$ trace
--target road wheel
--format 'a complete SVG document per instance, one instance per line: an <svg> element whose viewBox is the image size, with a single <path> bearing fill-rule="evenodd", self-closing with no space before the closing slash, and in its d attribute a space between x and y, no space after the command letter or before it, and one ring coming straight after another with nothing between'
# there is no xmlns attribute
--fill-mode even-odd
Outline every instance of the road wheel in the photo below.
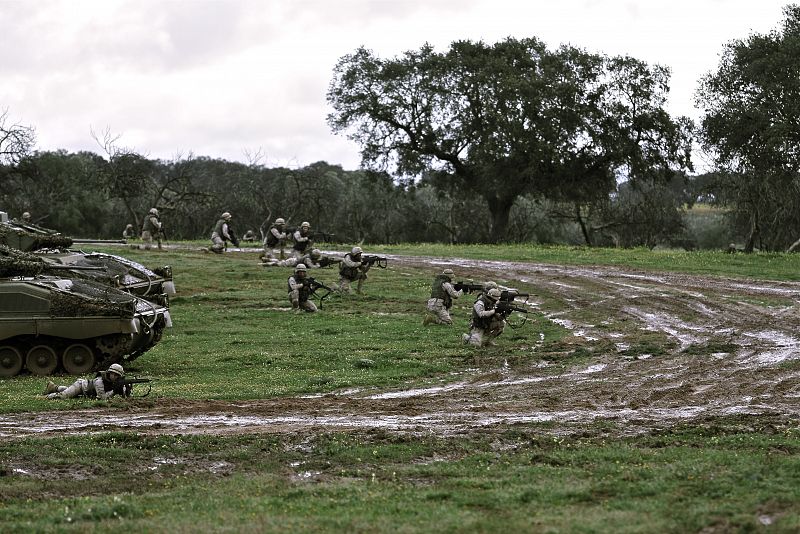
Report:
<svg viewBox="0 0 800 534"><path fill-rule="evenodd" d="M26 359L26 366L29 371L35 375L44 376L51 374L56 368L58 364L58 358L55 351L52 348L45 345L40 345L32 348L28 351Z"/></svg>
<svg viewBox="0 0 800 534"><path fill-rule="evenodd" d="M62 356L62 364L67 373L74 375L81 375L86 373L94 367L96 361L93 351L87 346L83 344L74 344L67 347Z"/></svg>
<svg viewBox="0 0 800 534"><path fill-rule="evenodd" d="M0 376L5 378L15 376L22 369L23 359L21 353L13 347L9 346L2 346L0 349Z"/></svg>

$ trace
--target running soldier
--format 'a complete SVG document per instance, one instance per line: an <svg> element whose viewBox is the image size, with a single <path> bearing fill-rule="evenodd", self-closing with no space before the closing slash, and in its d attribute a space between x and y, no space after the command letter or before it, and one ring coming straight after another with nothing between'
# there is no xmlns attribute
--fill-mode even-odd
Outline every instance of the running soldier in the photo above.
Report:
<svg viewBox="0 0 800 534"><path fill-rule="evenodd" d="M452 307L453 300L458 298L463 294L463 290L457 290L453 287L452 280L454 273L451 269L446 269L434 278L431 288L431 295L427 302L427 311L422 325L435 324L443 324L452 325L452 320L448 310Z"/></svg>
<svg viewBox="0 0 800 534"><path fill-rule="evenodd" d="M156 208L151 208L148 213L143 222L141 236L145 250L150 250L154 237L157 241L158 249L162 250L162 230L163 226L160 220L159 213Z"/></svg>

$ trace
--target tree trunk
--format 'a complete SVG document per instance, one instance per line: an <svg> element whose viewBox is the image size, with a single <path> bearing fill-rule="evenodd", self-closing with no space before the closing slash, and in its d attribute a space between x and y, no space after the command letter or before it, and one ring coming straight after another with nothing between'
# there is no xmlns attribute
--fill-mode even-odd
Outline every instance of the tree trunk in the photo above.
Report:
<svg viewBox="0 0 800 534"><path fill-rule="evenodd" d="M748 253L752 253L754 249L754 244L759 235L760 231L758 215L758 211L754 210L753 214L751 216L751 229L743 252Z"/></svg>
<svg viewBox="0 0 800 534"><path fill-rule="evenodd" d="M486 199L491 216L490 239L491 244L510 240L507 232L511 208L516 197L504 198L491 197Z"/></svg>
<svg viewBox="0 0 800 534"><path fill-rule="evenodd" d="M587 246L592 247L593 245L589 231L583 218L580 209L580 205L576 203L575 206L575 214L576 222L578 222L587 245Z"/></svg>

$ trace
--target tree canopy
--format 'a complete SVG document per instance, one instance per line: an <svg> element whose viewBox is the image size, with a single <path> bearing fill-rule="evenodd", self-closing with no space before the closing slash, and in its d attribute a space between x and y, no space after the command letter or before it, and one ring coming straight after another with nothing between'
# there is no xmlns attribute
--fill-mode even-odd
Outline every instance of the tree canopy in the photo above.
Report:
<svg viewBox="0 0 800 534"><path fill-rule="evenodd" d="M382 169L391 167L403 176L425 176L440 189L465 191L484 199L491 215L491 240L505 240L510 211L516 199L525 194L575 202L601 199L615 189L618 179L671 174L690 167L690 120L672 119L663 107L668 89L669 71L629 57L606 57L566 45L552 51L536 38L518 40L510 38L493 45L468 41L454 42L446 53L437 53L429 44L394 59L382 60L363 47L339 60L327 97L334 111L327 118L334 132L345 132L360 145L365 166Z"/></svg>
<svg viewBox="0 0 800 534"><path fill-rule="evenodd" d="M697 101L704 113L701 129L704 147L712 155L719 170L716 190L720 201L732 207L735 220L747 226L747 250L752 250L756 244L768 249L783 247L795 240L800 220L800 92L800 6L790 5L784 9L785 18L780 27L765 35L755 34L732 41L725 46L718 68L702 78L697 94Z"/></svg>

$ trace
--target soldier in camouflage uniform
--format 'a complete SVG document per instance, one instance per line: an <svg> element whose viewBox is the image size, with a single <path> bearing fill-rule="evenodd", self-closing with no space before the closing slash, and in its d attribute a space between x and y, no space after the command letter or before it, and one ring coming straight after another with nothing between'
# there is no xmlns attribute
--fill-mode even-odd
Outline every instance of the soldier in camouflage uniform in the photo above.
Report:
<svg viewBox="0 0 800 534"><path fill-rule="evenodd" d="M364 281L367 277L367 272L370 267L369 263L362 261L362 257L363 251L361 247L355 246L350 253L346 254L340 264L339 271L340 275L338 289L341 293L350 293L350 283L357 281L357 293L361 294L361 289Z"/></svg>
<svg viewBox="0 0 800 534"><path fill-rule="evenodd" d="M275 260L275 259L263 262L265 266L295 267L297 265L302 263L308 268L323 268L340 262L340 259L323 255L319 249L312 249L312 250L300 258L288 258L284 260Z"/></svg>
<svg viewBox="0 0 800 534"><path fill-rule="evenodd" d="M130 385L123 388L121 384L116 383L125 376L124 368L119 364L112 364L107 370L99 372L90 380L82 378L77 380L70 386L58 386L51 381L46 385L45 394L48 399L69 399L83 396L103 400L110 399L116 395L129 396L131 392Z"/></svg>
<svg viewBox="0 0 800 534"><path fill-rule="evenodd" d="M311 288L307 279L307 267L303 264L298 264L295 268L293 276L289 277L288 282L288 288L289 296L292 306L293 311L298 312L302 310L311 313L318 311L316 305L310 300Z"/></svg>
<svg viewBox="0 0 800 534"><path fill-rule="evenodd" d="M22 222L28 224L32 223L32 218L30 212L26 211L22 213L21 218Z"/></svg>
<svg viewBox="0 0 800 534"><path fill-rule="evenodd" d="M148 213L143 222L141 237L144 244L144 250L150 250L154 238L157 239L158 249L162 249L162 241L161 236L162 228L162 224L159 217L159 211L155 208L151 208Z"/></svg>
<svg viewBox="0 0 800 534"><path fill-rule="evenodd" d="M470 334L462 334L462 340L466 343L480 347L486 345L494 345L492 339L498 335L492 328L492 324L493 316L497 313L495 307L501 295L500 289L494 288L488 291L479 298L475 303L473 307Z"/></svg>
<svg viewBox="0 0 800 534"><path fill-rule="evenodd" d="M301 223L300 228L293 233L293 239L294 243L292 249L292 253L294 257L299 258L303 257L306 253L306 252L311 250L313 246L313 241L310 236L310 223L305 221Z"/></svg>
<svg viewBox="0 0 800 534"><path fill-rule="evenodd" d="M122 234L123 239L135 239L136 235L135 230L132 224L127 224Z"/></svg>
<svg viewBox="0 0 800 534"><path fill-rule="evenodd" d="M212 231L211 238L212 244L211 251L221 255L227 247L227 243L228 241L232 242L235 246L239 246L239 241L234 232L230 222L232 218L231 214L228 212L224 212L216 223Z"/></svg>
<svg viewBox="0 0 800 534"><path fill-rule="evenodd" d="M267 262L274 259L284 259L284 247L289 237L285 230L285 220L282 218L277 218L271 226L265 237L263 245L264 247L264 253L262 256L262 261Z"/></svg>
<svg viewBox="0 0 800 534"><path fill-rule="evenodd" d="M443 324L452 325L452 320L449 313L453 299L459 298L463 293L462 289L457 291L453 286L452 279L455 273L450 269L446 269L434 278L431 289L431 295L427 302L427 311L423 323L424 325L433 324Z"/></svg>

